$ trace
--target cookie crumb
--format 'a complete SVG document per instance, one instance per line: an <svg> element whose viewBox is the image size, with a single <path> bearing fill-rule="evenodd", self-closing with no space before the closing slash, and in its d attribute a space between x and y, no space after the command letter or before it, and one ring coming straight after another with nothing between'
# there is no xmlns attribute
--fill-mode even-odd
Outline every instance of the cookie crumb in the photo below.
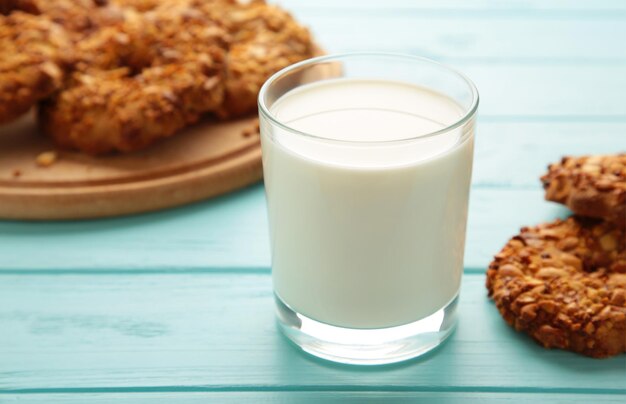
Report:
<svg viewBox="0 0 626 404"><path fill-rule="evenodd" d="M47 151L39 154L36 158L36 163L41 167L48 167L52 165L57 161L58 157L57 153L54 151Z"/></svg>
<svg viewBox="0 0 626 404"><path fill-rule="evenodd" d="M14 169L12 172L12 177L15 178L19 178L22 174L21 170L17 169Z"/></svg>
<svg viewBox="0 0 626 404"><path fill-rule="evenodd" d="M258 132L258 131L253 128L247 128L242 131L242 134L244 138L249 138L259 133Z"/></svg>
<svg viewBox="0 0 626 404"><path fill-rule="evenodd" d="M253 125L250 126L246 128L242 131L242 135L244 138L248 138L256 135L260 135L259 121L257 120L256 120Z"/></svg>

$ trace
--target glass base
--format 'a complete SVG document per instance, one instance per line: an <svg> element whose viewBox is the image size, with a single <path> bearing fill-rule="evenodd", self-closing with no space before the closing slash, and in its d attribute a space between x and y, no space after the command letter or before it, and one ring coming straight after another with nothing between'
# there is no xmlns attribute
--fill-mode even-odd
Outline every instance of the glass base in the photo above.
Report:
<svg viewBox="0 0 626 404"><path fill-rule="evenodd" d="M420 356L439 346L452 332L456 324L456 310L458 299L458 295L446 306L435 313L418 321L400 326L378 329L357 329L337 327L316 321L294 311L275 294L278 323L283 333L293 342L304 351L315 356L331 361L349 364L374 365L396 363Z"/></svg>

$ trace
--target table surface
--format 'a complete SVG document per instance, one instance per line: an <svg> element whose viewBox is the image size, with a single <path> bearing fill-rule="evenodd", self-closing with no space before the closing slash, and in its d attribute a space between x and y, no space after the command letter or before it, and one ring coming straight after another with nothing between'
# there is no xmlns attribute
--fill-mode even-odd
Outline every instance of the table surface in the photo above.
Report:
<svg viewBox="0 0 626 404"><path fill-rule="evenodd" d="M600 361L561 351L544 349L506 325L485 293L484 272L491 258L518 228L568 215L567 209L544 201L538 178L548 164L565 154L606 153L626 150L626 1L463 0L307 1L285 0L281 2L312 28L320 43L330 51L384 50L428 56L460 68L476 82L481 97L459 326L449 341L430 355L404 364L371 368L335 365L300 354L278 333L274 322L267 224L263 187L259 185L213 200L166 211L116 219L46 223L0 221L0 402L146 402L272 402L408 401L453 402L459 399L481 402L545 400L575 402L623 402L626 395L626 355Z"/></svg>

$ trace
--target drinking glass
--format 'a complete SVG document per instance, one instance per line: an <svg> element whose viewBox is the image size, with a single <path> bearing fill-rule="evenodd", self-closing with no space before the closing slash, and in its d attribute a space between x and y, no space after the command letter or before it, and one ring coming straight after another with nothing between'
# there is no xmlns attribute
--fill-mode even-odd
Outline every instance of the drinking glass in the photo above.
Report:
<svg viewBox="0 0 626 404"><path fill-rule="evenodd" d="M318 57L289 66L269 78L259 93L260 127L272 257L272 275L278 323L285 335L305 352L333 361L355 364L381 364L409 360L433 349L448 337L456 325L456 310L461 283L478 93L473 83L460 72L428 59L405 55L361 53Z"/></svg>

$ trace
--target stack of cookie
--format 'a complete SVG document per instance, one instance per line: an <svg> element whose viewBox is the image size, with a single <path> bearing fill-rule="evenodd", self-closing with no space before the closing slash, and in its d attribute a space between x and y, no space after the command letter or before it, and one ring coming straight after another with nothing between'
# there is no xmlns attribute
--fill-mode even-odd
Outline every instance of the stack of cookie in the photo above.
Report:
<svg viewBox="0 0 626 404"><path fill-rule="evenodd" d="M607 156L565 157L560 162L549 166L549 171L542 178L547 200L566 204L575 214L566 219L524 228L496 255L487 272L487 288L503 318L518 331L524 331L545 347L566 349L596 358L608 357L626 352L626 154Z"/></svg>

